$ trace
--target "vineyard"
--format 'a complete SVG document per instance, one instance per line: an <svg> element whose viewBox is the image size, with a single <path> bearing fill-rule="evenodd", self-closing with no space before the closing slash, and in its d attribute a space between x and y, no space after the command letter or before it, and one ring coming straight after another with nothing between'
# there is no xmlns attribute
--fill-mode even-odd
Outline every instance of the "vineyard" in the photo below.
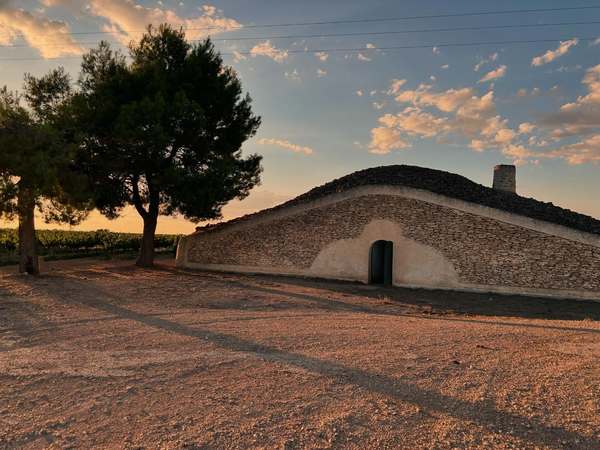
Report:
<svg viewBox="0 0 600 450"><path fill-rule="evenodd" d="M138 251L141 238L141 234L111 232L107 230L84 231L37 230L38 251L46 260L75 258L89 256L107 256L121 254L134 253ZM16 229L0 229L0 264L4 265L16 263L18 256L18 235ZM158 252L175 252L179 238L179 235L155 235L155 247Z"/></svg>

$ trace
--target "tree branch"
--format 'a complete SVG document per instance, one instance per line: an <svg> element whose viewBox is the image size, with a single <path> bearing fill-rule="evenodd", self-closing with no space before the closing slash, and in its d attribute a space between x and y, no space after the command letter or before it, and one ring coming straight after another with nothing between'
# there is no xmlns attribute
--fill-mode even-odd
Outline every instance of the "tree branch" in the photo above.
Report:
<svg viewBox="0 0 600 450"><path fill-rule="evenodd" d="M153 218L157 218L159 213L160 194L159 190L155 189L151 182L148 183L149 195L149 209L148 213L149 217Z"/></svg>
<svg viewBox="0 0 600 450"><path fill-rule="evenodd" d="M135 175L132 179L132 185L133 203L137 211L143 218L147 218L149 214L144 208L139 189L139 176Z"/></svg>

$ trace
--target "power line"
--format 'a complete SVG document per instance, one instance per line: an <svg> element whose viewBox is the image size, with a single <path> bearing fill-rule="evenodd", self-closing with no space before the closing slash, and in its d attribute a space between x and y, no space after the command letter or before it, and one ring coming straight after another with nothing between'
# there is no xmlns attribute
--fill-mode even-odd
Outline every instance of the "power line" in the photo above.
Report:
<svg viewBox="0 0 600 450"><path fill-rule="evenodd" d="M476 31L500 29L533 28L555 26L584 25L593 25L600 24L600 21L590 21L586 22L564 22L541 24L519 24L507 25L485 26L468 27L442 28L408 30L373 32L343 33L321 34L297 35L283 35L275 36L253 37L221 38L211 40L215 41L235 41L252 40L275 39L289 39L312 38L345 37L363 36L392 35L419 33L448 32L463 31Z"/></svg>
<svg viewBox="0 0 600 450"><path fill-rule="evenodd" d="M546 39L516 40L498 41L486 41L458 43L441 43L395 46L371 48L344 48L302 49L285 50L289 54L297 54L304 53L308 54L346 52L362 52L385 51L412 49L420 49L437 47L437 48L460 47L483 46L490 45L508 45L523 44L546 43L554 43L562 40L575 39L583 42L590 41L595 41L598 37L562 37L564 38ZM18 61L57 60L78 59L82 56L64 56L66 57L43 58L38 57L14 58L0 58L0 61ZM221 53L222 56L252 55L252 52L246 52L226 53L228 52Z"/></svg>
<svg viewBox="0 0 600 450"><path fill-rule="evenodd" d="M492 45L503 45L524 44L541 43L556 42L567 39L576 39L580 41L593 41L597 39L596 37L587 37L583 38L569 37L571 38L551 39L514 40L504 41L484 41L478 42L430 44L424 44L400 46L395 46L371 48L341 48L321 49L299 50L287 50L287 53L297 54L298 53L317 53L328 52L326 53L343 52L384 51L393 50L414 49L433 48L462 47ZM250 52L238 52L236 54L247 55L253 54ZM235 53L221 53L222 55L231 56L235 56Z"/></svg>
<svg viewBox="0 0 600 450"><path fill-rule="evenodd" d="M458 13L429 15L411 16L373 19L337 20L314 22L306 22L256 25L244 26L244 28L256 28L301 26L347 24L386 22L423 19L463 17L508 14L520 14L546 12L554 12L574 10L581 10L600 9L600 5L596 6L566 7L552 8L524 9L487 11Z"/></svg>
<svg viewBox="0 0 600 450"><path fill-rule="evenodd" d="M516 14L524 14L548 12L582 11L600 9L600 5L591 5L587 6L546 8L526 9L499 10L495 10L471 12L423 15L407 16L384 18L340 20L334 20L305 22L285 23L277 23L250 25L241 26L232 30L223 30L223 27L216 26L208 27L192 27L186 28L182 26L186 24L178 24L186 31L206 31L210 30L233 31L238 31L242 29L272 28L281 27L309 26L330 25L369 23L378 23L413 20L466 17ZM70 35L85 35L112 34L112 31L91 31L87 32L71 32ZM140 33L145 33L147 30L120 30L121 32L129 34Z"/></svg>
<svg viewBox="0 0 600 450"><path fill-rule="evenodd" d="M516 24L468 27L442 28L434 28L410 30L371 32L341 33L319 34L288 35L263 36L227 38L219 38L211 39L216 42L263 40L288 39L301 39L320 38L343 37L378 36L400 35L403 34L445 32L466 31L479 31L505 29L534 28L538 28L556 26L570 26L595 25L600 24L600 21L584 21L580 22L561 22L541 24ZM5 45L0 45L0 48L21 48L30 47L30 44L9 44ZM97 45L100 41L88 42L75 42L72 44L83 45ZM68 46L65 44L49 44L42 47L47 47L58 48ZM198 42L202 40L195 39L188 42ZM110 43L118 43L114 41Z"/></svg>

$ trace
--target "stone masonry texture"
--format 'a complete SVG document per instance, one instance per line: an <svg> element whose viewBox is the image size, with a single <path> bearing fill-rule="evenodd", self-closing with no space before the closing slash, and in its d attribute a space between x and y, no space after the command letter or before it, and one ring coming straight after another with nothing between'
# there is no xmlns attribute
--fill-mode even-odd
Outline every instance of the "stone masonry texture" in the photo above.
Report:
<svg viewBox="0 0 600 450"><path fill-rule="evenodd" d="M509 192L516 193L516 167L513 165L496 165L494 171L493 188Z"/></svg>
<svg viewBox="0 0 600 450"><path fill-rule="evenodd" d="M192 236L188 249L188 260L193 263L206 264L233 265L268 268L308 269L321 251L329 244L338 240L358 237L369 222L379 219L392 221L401 226L405 237L438 250L454 265L461 283L468 284L530 288L599 291L600 287L600 248L531 230L492 219L413 199L390 195L365 195L326 206L307 210L294 215L253 225L251 219L241 227L222 226L200 232Z"/></svg>

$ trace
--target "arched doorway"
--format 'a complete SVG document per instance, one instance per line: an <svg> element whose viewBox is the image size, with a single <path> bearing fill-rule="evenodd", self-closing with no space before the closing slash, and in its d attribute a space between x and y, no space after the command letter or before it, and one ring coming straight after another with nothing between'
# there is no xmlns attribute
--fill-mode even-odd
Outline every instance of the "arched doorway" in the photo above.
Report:
<svg viewBox="0 0 600 450"><path fill-rule="evenodd" d="M393 242L384 240L380 240L373 243L370 250L369 275L369 283L371 284L388 285L386 286L392 285L393 279Z"/></svg>

